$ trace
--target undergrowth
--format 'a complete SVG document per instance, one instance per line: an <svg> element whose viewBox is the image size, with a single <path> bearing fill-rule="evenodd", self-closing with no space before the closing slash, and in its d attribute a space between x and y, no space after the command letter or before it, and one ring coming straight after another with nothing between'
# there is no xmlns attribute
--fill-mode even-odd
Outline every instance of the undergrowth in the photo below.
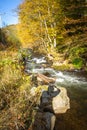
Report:
<svg viewBox="0 0 87 130"><path fill-rule="evenodd" d="M32 114L34 102L32 104L30 101L30 90L32 86L31 80L29 76L25 74L24 74L22 70L23 66L19 64L19 62L17 58L17 52L4 51L0 51L0 86L0 130L27 130L29 126L32 121Z"/></svg>

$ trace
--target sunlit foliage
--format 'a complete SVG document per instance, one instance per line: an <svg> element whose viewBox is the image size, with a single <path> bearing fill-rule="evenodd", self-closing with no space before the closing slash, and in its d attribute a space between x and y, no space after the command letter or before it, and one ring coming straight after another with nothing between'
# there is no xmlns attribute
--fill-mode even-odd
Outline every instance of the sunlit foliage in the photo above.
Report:
<svg viewBox="0 0 87 130"><path fill-rule="evenodd" d="M25 0L19 7L18 13L19 15L19 20L20 22L18 28L19 26L19 32L20 38L24 46L37 46L41 45L47 49L47 47L56 47L57 41L57 40L62 38L61 33L63 29L62 27L63 19L62 21L63 14L62 16L61 10L59 4L59 2L51 0L44 0L40 1L40 0L33 1Z"/></svg>

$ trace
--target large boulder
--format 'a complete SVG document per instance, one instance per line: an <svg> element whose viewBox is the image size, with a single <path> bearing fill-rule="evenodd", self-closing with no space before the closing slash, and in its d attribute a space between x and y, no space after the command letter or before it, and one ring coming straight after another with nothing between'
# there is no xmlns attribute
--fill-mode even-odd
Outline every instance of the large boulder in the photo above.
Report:
<svg viewBox="0 0 87 130"><path fill-rule="evenodd" d="M53 97L52 104L54 113L56 114L65 113L70 107L70 101L68 96L67 93L66 89L62 87L57 87L60 89L60 93L55 97Z"/></svg>
<svg viewBox="0 0 87 130"><path fill-rule="evenodd" d="M68 98L66 89L62 87L57 87L53 84L48 85L50 86L45 85L37 87L33 87L31 90L30 95L32 97L34 97L34 101L39 102L35 104L39 104L39 108L36 114L34 119L35 119L32 125L32 126L31 130L54 130L56 117L56 114L63 113L65 113L70 107L70 105L69 98ZM37 99L38 95L39 97L37 101Z"/></svg>
<svg viewBox="0 0 87 130"><path fill-rule="evenodd" d="M48 87L47 91L43 91L41 95L40 102L40 109L41 109L45 112L49 112L54 113L52 103L53 97L57 96L60 92L60 91L57 87L55 90L55 85L52 84L51 83Z"/></svg>
<svg viewBox="0 0 87 130"><path fill-rule="evenodd" d="M48 85L50 86L42 85L44 86L35 87L31 89L30 96L35 98L33 99L37 101L36 105L37 104L39 104L39 107L42 111L47 112L51 112L57 114L61 113L65 113L70 107L70 102L69 98L67 94L67 90L65 88L61 87L57 87L54 85ZM37 99L38 96L38 101Z"/></svg>

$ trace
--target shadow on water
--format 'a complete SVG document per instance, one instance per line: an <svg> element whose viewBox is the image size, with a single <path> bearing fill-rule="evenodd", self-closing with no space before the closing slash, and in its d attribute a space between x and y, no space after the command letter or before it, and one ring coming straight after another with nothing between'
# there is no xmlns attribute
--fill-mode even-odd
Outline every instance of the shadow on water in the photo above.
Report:
<svg viewBox="0 0 87 130"><path fill-rule="evenodd" d="M57 115L56 125L55 127L56 129L54 130L87 130L87 72L76 71L68 72L64 71L66 72L61 73L60 77L58 77L58 83L57 85L64 87L67 89L68 95L70 99L70 110L68 110L65 114ZM61 78L62 80L63 78L62 82L59 82Z"/></svg>
<svg viewBox="0 0 87 130"><path fill-rule="evenodd" d="M86 87L87 87L87 83L86 86L83 86L79 88L78 86L70 87L72 86L70 86L66 88L68 92L68 95L70 99L70 110L68 110L65 114L59 115L57 117L56 124L55 128L57 128L54 130L87 130L87 89L83 89Z"/></svg>

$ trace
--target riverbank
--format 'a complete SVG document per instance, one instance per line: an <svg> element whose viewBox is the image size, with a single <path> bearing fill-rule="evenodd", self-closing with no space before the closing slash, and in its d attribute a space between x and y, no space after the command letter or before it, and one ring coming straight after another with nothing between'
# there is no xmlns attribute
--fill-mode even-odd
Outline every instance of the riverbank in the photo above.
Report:
<svg viewBox="0 0 87 130"><path fill-rule="evenodd" d="M32 122L32 117L31 113L33 105L33 104L30 103L28 98L29 96L30 91L32 84L29 76L23 72L23 64L19 62L18 57L18 53L19 52L10 50L6 49L8 50L0 51L0 129L5 130L11 130L11 129L15 130L19 130L28 129L30 123L28 122ZM31 108L30 106L31 104Z"/></svg>
<svg viewBox="0 0 87 130"><path fill-rule="evenodd" d="M32 56L29 54L25 52L27 52L26 50L21 54L17 52L7 51L9 50L0 52L0 60L1 58L0 65L0 83L1 81L0 88L0 129L4 129L2 130L9 129L18 129L22 130L26 129L27 130L34 119L34 116L37 110L37 108L35 108L35 101L33 97L33 103L31 103L29 97L30 93L30 89L35 85L33 81L32 81L29 73L33 72L33 76L36 73L42 73L46 74L46 76L51 77L56 79L56 84L63 87L67 89L68 95L70 99L70 106L71 106L70 110L68 110L66 114L58 116L56 122L56 129L60 128L60 130L70 130L70 129L74 130L85 130L86 126L86 118L87 112L86 114L87 107L86 109L87 89L87 73L82 71L72 70L67 71L62 70L62 71L51 68L53 62L44 57L44 55L41 55L37 57L36 55ZM28 70L25 72L26 68ZM78 116L79 118L80 116L79 121L78 120ZM46 64L46 60L48 60L47 62ZM81 126L80 126L80 122L81 123ZM83 125L83 129L82 128L82 127Z"/></svg>

